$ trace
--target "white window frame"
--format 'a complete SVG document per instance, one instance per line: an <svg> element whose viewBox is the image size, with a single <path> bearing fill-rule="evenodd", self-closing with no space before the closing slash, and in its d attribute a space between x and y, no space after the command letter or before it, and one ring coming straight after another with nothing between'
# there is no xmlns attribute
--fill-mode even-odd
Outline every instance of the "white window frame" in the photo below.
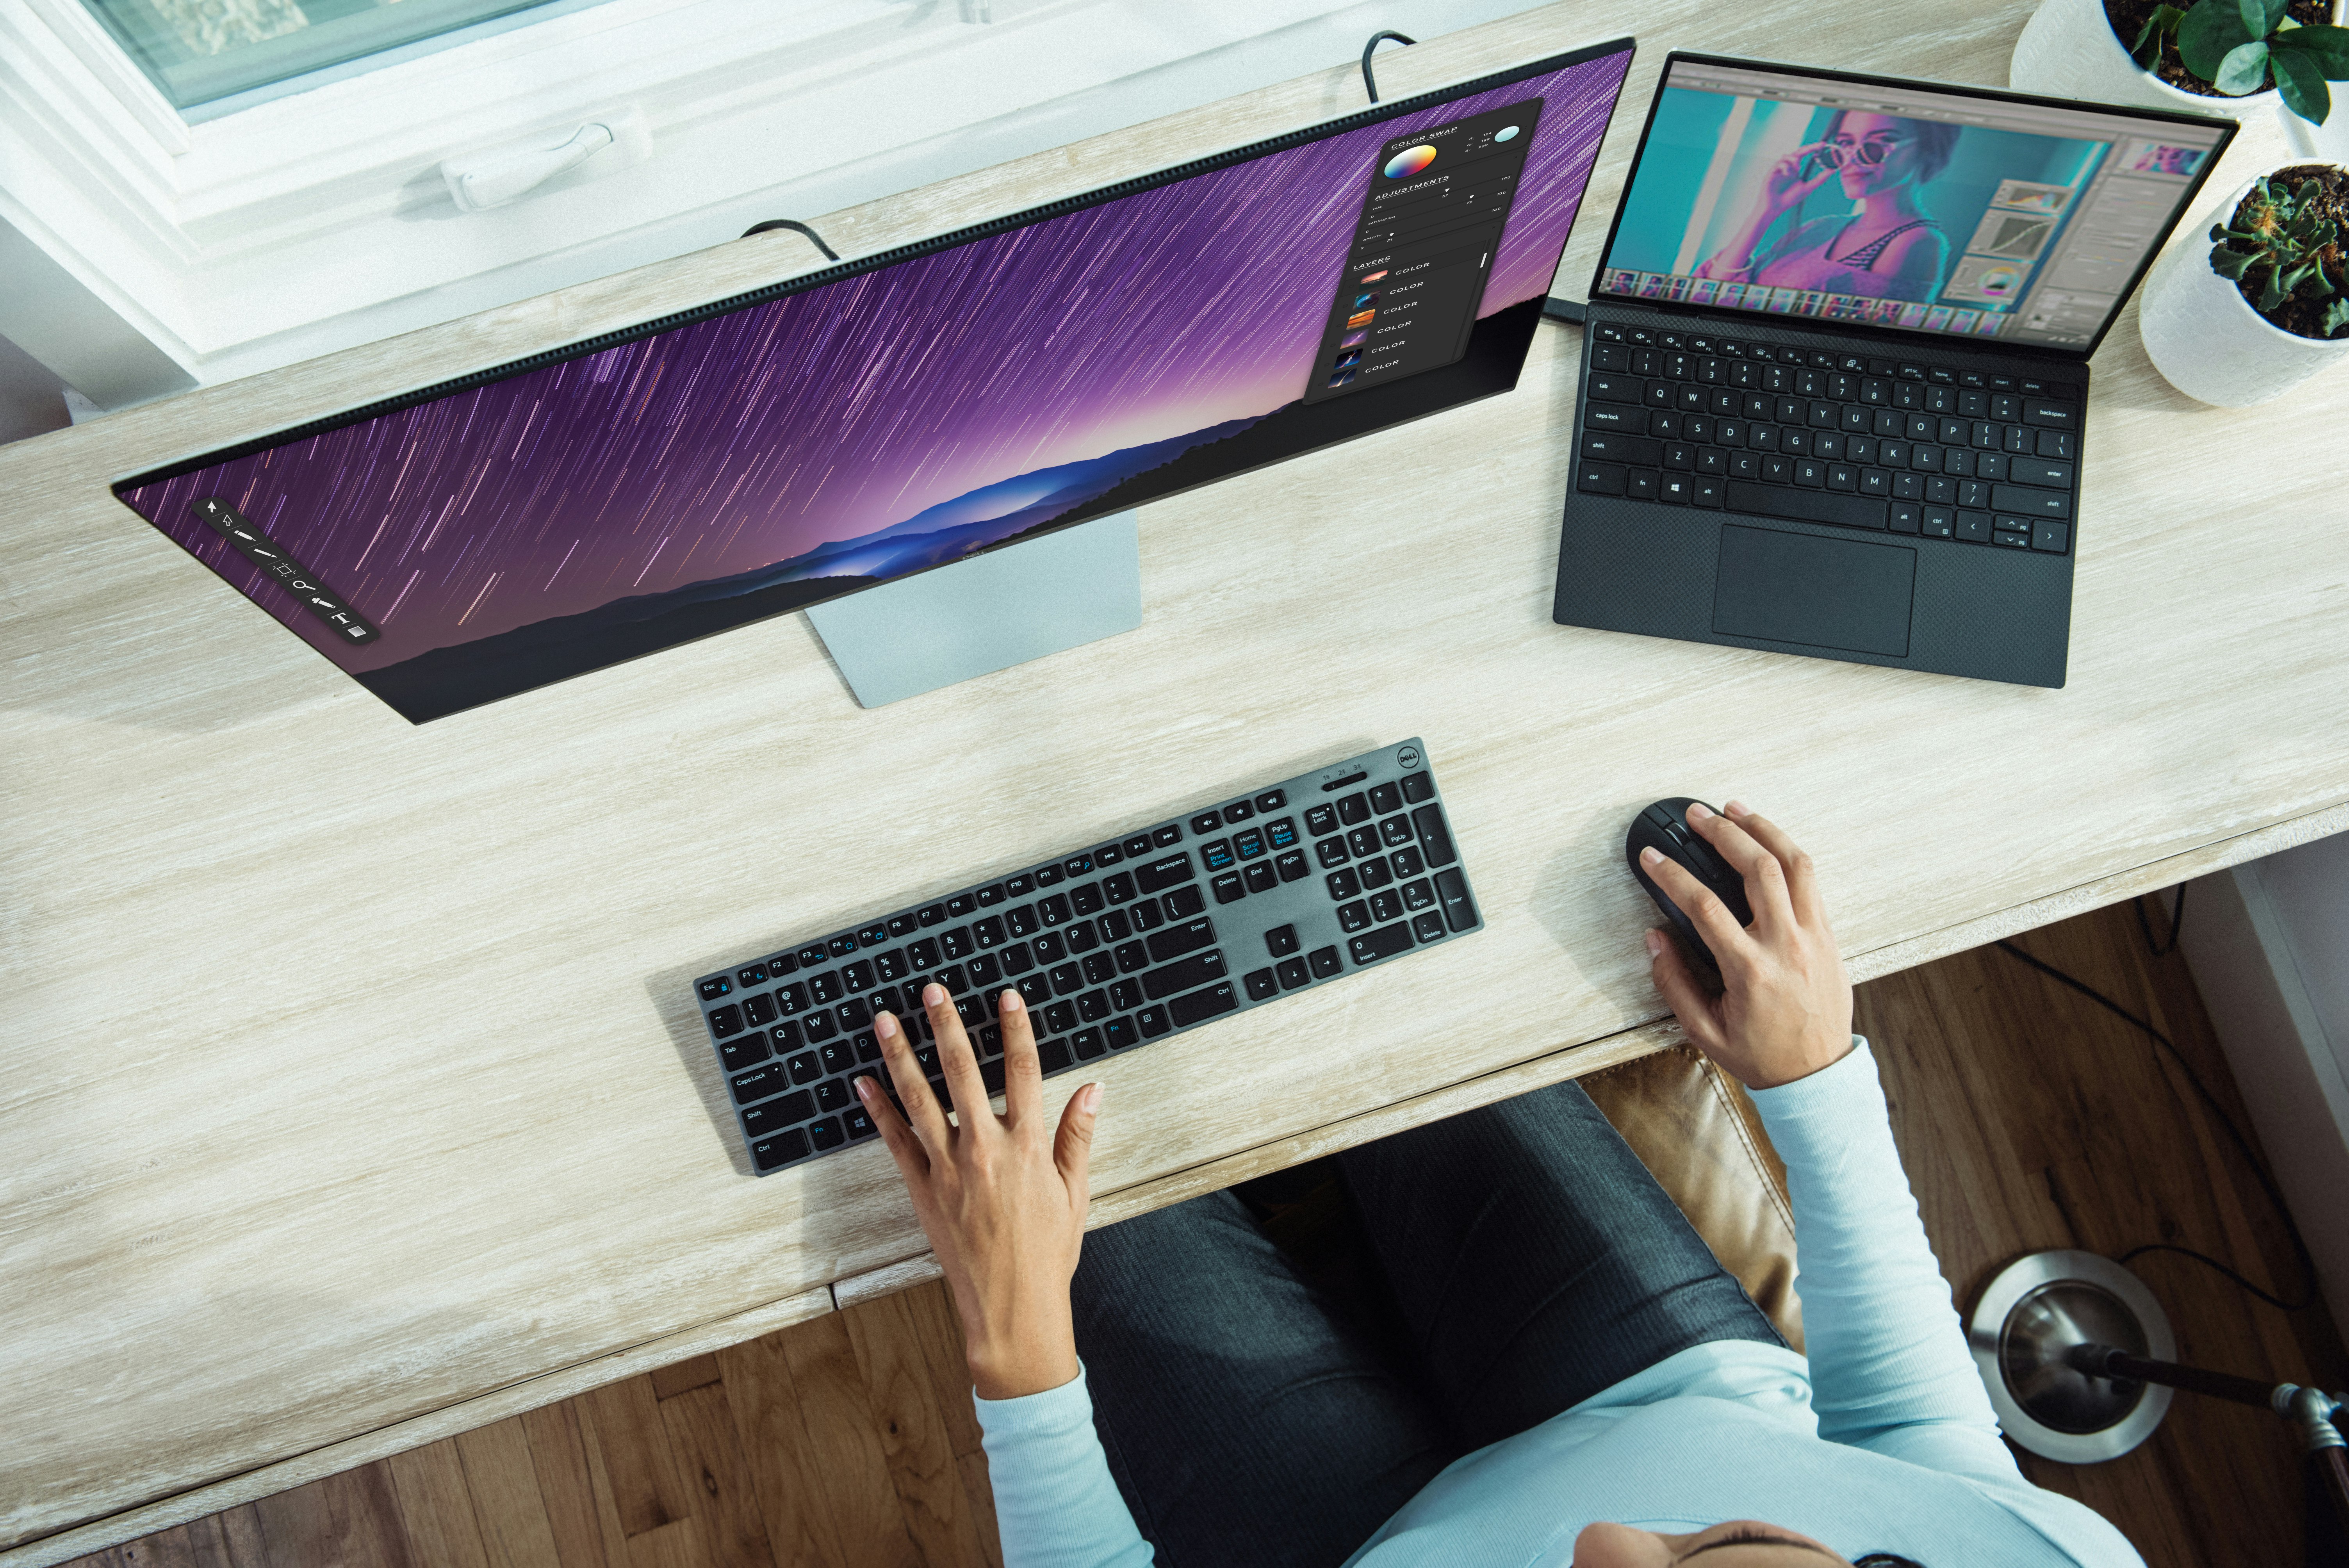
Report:
<svg viewBox="0 0 2349 1568"><path fill-rule="evenodd" d="M395 51L380 69L320 72L320 84L189 124L77 0L0 0L0 276L20 256L19 287L0 289L0 336L10 337L104 408L231 378L514 301L731 238L760 217L812 216L1342 61L1381 26L1428 36L1525 8L1526 0L1195 0L1178 6L1144 0L608 0L426 52ZM651 157L633 167L566 176L506 208L460 214L440 185L437 166L452 156L564 138L584 120L630 110L650 126Z"/></svg>

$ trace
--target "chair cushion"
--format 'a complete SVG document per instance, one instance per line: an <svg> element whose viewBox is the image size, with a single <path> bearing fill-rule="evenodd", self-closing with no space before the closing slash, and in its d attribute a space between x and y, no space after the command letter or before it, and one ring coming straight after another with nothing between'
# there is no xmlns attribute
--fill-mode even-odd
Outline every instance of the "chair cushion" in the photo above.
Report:
<svg viewBox="0 0 2349 1568"><path fill-rule="evenodd" d="M1794 1348L1803 1349L1800 1305L1795 1291L1795 1236L1784 1167L1767 1140L1757 1111L1744 1088L1693 1048L1682 1045L1580 1078L1580 1084L1709 1245L1718 1260L1739 1282Z"/></svg>

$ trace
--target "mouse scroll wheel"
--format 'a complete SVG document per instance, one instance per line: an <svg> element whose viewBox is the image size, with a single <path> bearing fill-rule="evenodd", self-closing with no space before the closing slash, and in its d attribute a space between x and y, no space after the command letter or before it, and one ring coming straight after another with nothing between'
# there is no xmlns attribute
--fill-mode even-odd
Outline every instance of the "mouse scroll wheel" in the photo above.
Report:
<svg viewBox="0 0 2349 1568"><path fill-rule="evenodd" d="M1664 830L1666 837L1674 844L1686 848L1690 843L1690 838L1677 823L1665 825Z"/></svg>

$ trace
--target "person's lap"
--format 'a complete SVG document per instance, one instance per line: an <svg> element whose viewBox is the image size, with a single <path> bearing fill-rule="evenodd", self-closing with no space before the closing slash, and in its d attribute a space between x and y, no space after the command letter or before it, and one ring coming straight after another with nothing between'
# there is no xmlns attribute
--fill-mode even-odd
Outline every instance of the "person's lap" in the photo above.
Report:
<svg viewBox="0 0 2349 1568"><path fill-rule="evenodd" d="M1339 1563L1454 1458L1527 1429L1679 1350L1713 1339L1779 1337L1582 1091L1570 1081L1346 1152L1339 1163L1415 1354L1415 1366L1390 1366L1371 1337L1312 1291L1228 1191L1104 1228L1086 1239L1074 1284L1077 1336L1113 1476L1163 1564Z"/></svg>
<svg viewBox="0 0 2349 1568"><path fill-rule="evenodd" d="M1407 1376L1382 1364L1359 1329L1330 1311L1256 1224L1238 1198L1225 1191L1092 1233L1085 1241L1073 1293L1076 1334L1109 1466L1142 1531L1166 1566L1339 1561L1454 1458L1441 1414Z"/></svg>

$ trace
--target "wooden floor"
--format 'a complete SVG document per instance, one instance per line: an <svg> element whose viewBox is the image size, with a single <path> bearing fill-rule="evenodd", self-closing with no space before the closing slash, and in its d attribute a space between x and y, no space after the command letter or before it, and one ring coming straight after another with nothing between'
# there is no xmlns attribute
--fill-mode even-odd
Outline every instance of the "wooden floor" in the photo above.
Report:
<svg viewBox="0 0 2349 1568"><path fill-rule="evenodd" d="M233 1564L236 1568L474 1568L745 1564L999 1565L988 1485L950 1305L934 1284L811 1322L80 1560L85 1568ZM1878 1046L1898 1137L1934 1244L1962 1307L2013 1255L2056 1245L2108 1253L2166 1239L2216 1255L2287 1295L2301 1288L2287 1243L2259 1187L2176 1071L2138 1032L1993 948L1960 955L1862 987L1858 1026ZM2085 1470L2024 1460L2033 1480L2085 1501L2119 1524L2154 1568L2292 1568L2300 1562L2299 1470L2280 1423L2259 1412L2181 1395L2155 1439L2122 1460ZM2183 1359L2258 1378L2349 1385L2340 1338L2321 1306L2290 1315L2261 1305L2196 1263L2157 1253L2135 1265L2173 1318ZM2239 1124L2248 1127L2182 959L2151 960L2126 905L2028 934L2020 944L2152 1019L2176 1040Z"/></svg>
<svg viewBox="0 0 2349 1568"><path fill-rule="evenodd" d="M2181 1074L2137 1028L1992 947L1892 975L1861 987L1855 1026L1877 1043L1898 1140L1932 1243L1962 1310L2015 1254L2054 1246L2116 1254L2147 1243L2168 1242L2214 1256L2286 1300L2308 1289L2272 1205ZM2297 1454L2280 1420L2258 1410L2181 1393L2152 1439L2117 1462L2078 1468L2023 1457L2024 1472L2039 1485L2081 1499L2120 1527L2153 1568L2297 1568L2302 1560L2302 1497ZM2259 1379L2349 1386L2349 1359L2322 1303L2291 1315L2263 1305L2199 1262L2157 1253L2131 1264L2171 1319L2181 1361ZM2151 960L2133 912L2124 904L2020 936L2014 944L2101 991L2170 1037L2238 1127L2259 1147L2182 956Z"/></svg>

